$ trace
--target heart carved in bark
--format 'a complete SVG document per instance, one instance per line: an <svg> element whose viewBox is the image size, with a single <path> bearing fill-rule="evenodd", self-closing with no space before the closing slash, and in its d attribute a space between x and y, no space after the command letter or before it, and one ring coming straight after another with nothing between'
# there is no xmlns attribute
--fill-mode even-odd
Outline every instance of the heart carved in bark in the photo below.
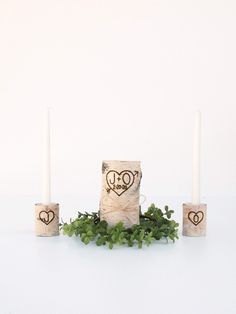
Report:
<svg viewBox="0 0 236 314"><path fill-rule="evenodd" d="M196 212L192 211L191 210L188 214L188 218L196 227L204 218L204 213L201 211Z"/></svg>
<svg viewBox="0 0 236 314"><path fill-rule="evenodd" d="M41 211L40 211L39 215L39 219L45 224L47 225L54 219L55 215L55 213L51 210L47 211L43 210Z"/></svg>
<svg viewBox="0 0 236 314"><path fill-rule="evenodd" d="M134 184L135 176L140 172L136 171L133 174L133 172L129 170L124 170L120 172L118 172L114 170L110 170L106 175L106 180L108 187L107 191L108 193L112 190L114 192L119 196L120 196L125 192Z"/></svg>

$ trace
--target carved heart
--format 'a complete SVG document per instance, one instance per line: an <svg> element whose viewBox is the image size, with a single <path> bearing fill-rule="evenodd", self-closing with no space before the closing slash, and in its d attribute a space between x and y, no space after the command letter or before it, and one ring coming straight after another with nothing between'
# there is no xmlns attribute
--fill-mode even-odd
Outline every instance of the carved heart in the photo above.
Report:
<svg viewBox="0 0 236 314"><path fill-rule="evenodd" d="M192 211L191 210L188 214L188 218L196 227L204 218L204 213L201 211L196 212Z"/></svg>
<svg viewBox="0 0 236 314"><path fill-rule="evenodd" d="M55 214L52 210L46 211L42 210L44 211L40 211L39 215L39 219L44 223L47 225L54 219L55 215Z"/></svg>
<svg viewBox="0 0 236 314"><path fill-rule="evenodd" d="M118 196L120 196L132 186L134 182L135 176L138 175L138 171L133 172L129 170L124 170L120 172L118 172L114 170L110 170L106 175L106 181L109 188L108 187L107 192L110 192L110 190L114 191Z"/></svg>

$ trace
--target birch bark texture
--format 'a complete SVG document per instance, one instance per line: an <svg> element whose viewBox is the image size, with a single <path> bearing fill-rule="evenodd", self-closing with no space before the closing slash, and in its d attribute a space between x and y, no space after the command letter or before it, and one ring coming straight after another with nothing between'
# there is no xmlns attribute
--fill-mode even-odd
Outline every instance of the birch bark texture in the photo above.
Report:
<svg viewBox="0 0 236 314"><path fill-rule="evenodd" d="M102 189L100 205L100 216L101 220L105 220L111 226L119 222L122 222L126 228L130 227L134 224L139 224L139 210L140 188L141 179L142 175L141 170L140 161L103 161L102 166Z"/></svg>
<svg viewBox="0 0 236 314"><path fill-rule="evenodd" d="M45 237L55 236L59 235L59 204L55 203L51 203L47 205L46 205L39 203L35 205L35 228L36 236L40 236Z"/></svg>
<svg viewBox="0 0 236 314"><path fill-rule="evenodd" d="M182 234L185 236L193 236L191 237L198 236L205 236L206 234L206 229L207 209L207 205L205 204L199 204L197 205L189 203L185 203L187 204L183 204L183 229Z"/></svg>

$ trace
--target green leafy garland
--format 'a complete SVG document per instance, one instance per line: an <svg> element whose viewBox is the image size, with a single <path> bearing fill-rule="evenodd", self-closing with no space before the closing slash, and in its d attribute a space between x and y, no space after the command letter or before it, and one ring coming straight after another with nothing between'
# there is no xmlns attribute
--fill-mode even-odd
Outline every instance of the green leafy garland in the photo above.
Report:
<svg viewBox="0 0 236 314"><path fill-rule="evenodd" d="M70 220L70 224L66 223L60 224L64 234L70 237L74 235L79 236L82 242L87 245L90 241L96 241L96 246L107 245L111 250L115 244L122 245L126 244L131 248L134 244L138 244L138 248L142 248L143 243L150 245L155 240L159 240L163 238L170 239L174 242L178 237L178 226L180 225L173 220L171 220L171 215L175 212L169 209L166 205L163 211L152 204L143 215L140 209L140 225L134 225L130 228L125 228L122 222L117 223L115 226L108 226L107 221L100 221L99 212L85 213L78 212L78 217L74 220Z"/></svg>

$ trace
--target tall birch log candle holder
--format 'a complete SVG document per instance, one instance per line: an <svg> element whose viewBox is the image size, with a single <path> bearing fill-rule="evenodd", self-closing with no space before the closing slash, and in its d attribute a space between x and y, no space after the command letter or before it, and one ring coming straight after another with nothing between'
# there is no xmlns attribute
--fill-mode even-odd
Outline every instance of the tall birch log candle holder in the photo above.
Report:
<svg viewBox="0 0 236 314"><path fill-rule="evenodd" d="M139 224L139 210L140 188L140 184L142 175L139 161L103 161L102 168L102 189L100 205L100 216L101 220L105 220L110 225L114 225L121 221L126 228L130 227L134 224Z"/></svg>
<svg viewBox="0 0 236 314"><path fill-rule="evenodd" d="M206 236L206 231L207 205L200 202L200 174L201 136L201 115L198 110L195 117L195 121L193 139L193 170L192 193L192 203L183 203L183 225L182 234L185 236L190 236L194 237L201 236Z"/></svg>

